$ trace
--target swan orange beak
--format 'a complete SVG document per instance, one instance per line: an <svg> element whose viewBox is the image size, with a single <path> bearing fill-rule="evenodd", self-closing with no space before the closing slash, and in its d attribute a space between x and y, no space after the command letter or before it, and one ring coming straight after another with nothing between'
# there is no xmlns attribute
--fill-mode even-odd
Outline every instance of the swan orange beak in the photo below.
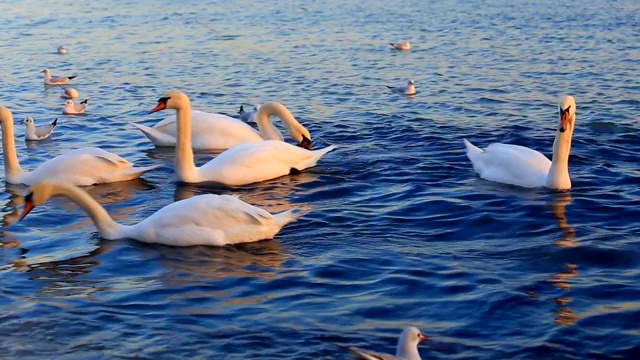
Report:
<svg viewBox="0 0 640 360"><path fill-rule="evenodd" d="M149 113L149 114L153 113L166 109L166 103L162 102L159 102Z"/></svg>
<svg viewBox="0 0 640 360"><path fill-rule="evenodd" d="M303 135L302 134L302 139L298 145L298 146L303 148L306 149L310 149L311 147L311 140L305 136Z"/></svg>
<svg viewBox="0 0 640 360"><path fill-rule="evenodd" d="M30 201L26 201L25 204L23 211L18 221L22 221L28 214L30 212L34 209L35 205Z"/></svg>
<svg viewBox="0 0 640 360"><path fill-rule="evenodd" d="M565 109L560 109L560 123L559 132L564 133L570 120L570 106Z"/></svg>

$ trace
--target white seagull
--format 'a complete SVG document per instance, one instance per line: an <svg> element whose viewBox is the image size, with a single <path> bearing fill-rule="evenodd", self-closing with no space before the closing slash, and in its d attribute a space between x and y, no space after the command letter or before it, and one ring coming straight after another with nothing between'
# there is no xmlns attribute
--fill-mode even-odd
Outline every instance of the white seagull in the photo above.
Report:
<svg viewBox="0 0 640 360"><path fill-rule="evenodd" d="M241 105L239 111L238 109L239 118L240 120L251 123L255 123L255 116L260 106L259 104L256 104L253 109L253 110L249 111L245 111L243 106Z"/></svg>
<svg viewBox="0 0 640 360"><path fill-rule="evenodd" d="M64 108L63 109L63 114L80 114L85 112L85 111L88 107L88 99L85 99L77 105L76 106L72 100L66 100L64 104L63 103Z"/></svg>
<svg viewBox="0 0 640 360"><path fill-rule="evenodd" d="M411 49L411 45L409 41L403 41L405 42L395 43L389 43L394 49L402 51L408 51Z"/></svg>
<svg viewBox="0 0 640 360"><path fill-rule="evenodd" d="M66 77L52 77L49 69L45 69L41 72L43 72L45 77L44 82L45 85L50 86L64 85L66 84L73 79L77 77L77 75L74 75Z"/></svg>
<svg viewBox="0 0 640 360"><path fill-rule="evenodd" d="M422 334L418 328L414 327L407 327L401 334L398 341L395 355L373 352L368 350L352 347L338 346L358 356L358 359L371 360L421 360L421 358L417 347L420 342L429 340L426 336Z"/></svg>
<svg viewBox="0 0 640 360"><path fill-rule="evenodd" d="M31 117L27 117L23 122L26 126L25 138L30 141L43 140L49 137L52 133L57 124L57 118L50 124L38 126L35 126L35 120Z"/></svg>
<svg viewBox="0 0 640 360"><path fill-rule="evenodd" d="M60 45L57 50L58 54L62 54L61 55L67 54L67 48L62 45Z"/></svg>
<svg viewBox="0 0 640 360"><path fill-rule="evenodd" d="M397 87L387 86L392 92L407 95L415 95L416 93L415 84L414 80L409 80L407 84L407 86Z"/></svg>

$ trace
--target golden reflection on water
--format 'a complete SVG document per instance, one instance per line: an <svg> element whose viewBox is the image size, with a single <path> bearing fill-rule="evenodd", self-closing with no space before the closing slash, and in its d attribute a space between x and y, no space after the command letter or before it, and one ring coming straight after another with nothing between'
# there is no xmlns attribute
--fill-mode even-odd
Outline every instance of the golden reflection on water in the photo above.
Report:
<svg viewBox="0 0 640 360"><path fill-rule="evenodd" d="M557 220L558 226L562 233L562 238L554 242L555 245L562 248L572 248L578 246L575 237L575 228L569 224L566 215L566 207L573 201L570 192L563 192L561 193L556 193L552 195L553 199L549 205L553 213ZM553 301L557 307L555 311L555 322L558 325L571 326L580 318L574 314L573 310L569 305L573 299L569 296L553 298ZM561 271L553 275L548 281L555 287L563 290L567 292L571 292L571 278L579 274L577 264L566 263Z"/></svg>

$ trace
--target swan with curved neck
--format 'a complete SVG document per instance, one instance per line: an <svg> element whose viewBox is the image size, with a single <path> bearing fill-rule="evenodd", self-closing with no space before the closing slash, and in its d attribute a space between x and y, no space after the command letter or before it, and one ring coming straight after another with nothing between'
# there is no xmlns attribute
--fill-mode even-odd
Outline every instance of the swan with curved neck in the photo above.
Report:
<svg viewBox="0 0 640 360"><path fill-rule="evenodd" d="M192 128L192 148L198 150L225 150L239 144L267 140L276 140L283 141L284 137L271 121L269 116L274 115L281 119L295 142L301 147L309 148L311 144L311 136L308 130L298 122L288 109L279 103L278 106L273 106L257 111L254 119L258 126L258 132L243 121L225 115L209 113L190 109ZM151 127L133 123L131 124L140 130L157 146L175 147L177 142L177 117L173 114Z"/></svg>
<svg viewBox="0 0 640 360"><path fill-rule="evenodd" d="M545 156L537 151L521 146L497 143L491 144L485 149L481 149L473 145L465 139L467 154L473 165L475 171L483 178L487 180L529 188L542 187L558 190L567 190L572 188L568 164L576 116L576 106L575 99L571 96L564 96L559 103L559 121L553 146L553 156L551 161Z"/></svg>
<svg viewBox="0 0 640 360"><path fill-rule="evenodd" d="M99 203L87 193L74 185L54 182L40 182L25 191L25 207L20 217L21 221L37 206L56 196L60 196L68 198L85 211L93 221L101 237L108 240L113 240L129 238L148 243L155 243L173 246L194 246L198 245L217 246L258 241L272 238L287 224L296 219L299 214L298 208L275 214L246 203L234 196L206 194L171 203L137 224L128 226L116 223Z"/></svg>
<svg viewBox="0 0 640 360"><path fill-rule="evenodd" d="M185 183L216 182L228 185L237 186L263 181L298 172L315 165L319 159L336 147L331 146L318 150L309 150L277 140L269 140L240 144L225 151L212 160L200 167L195 166L191 141L192 136L191 121L191 108L190 101L187 95L179 91L171 91L161 98L151 113L166 109L175 109L177 113L177 138L175 166L178 179ZM277 103L269 103L261 106L257 116L258 121L265 118L267 113L280 111L285 107Z"/></svg>
<svg viewBox="0 0 640 360"><path fill-rule="evenodd" d="M399 337L396 349L396 353L395 355L379 353L353 347L344 347L344 349L358 356L362 359L397 360L422 360L418 351L418 346L420 342L429 340L427 336L423 335L419 329L415 327L406 327Z"/></svg>
<svg viewBox="0 0 640 360"><path fill-rule="evenodd" d="M117 155L95 147L89 147L73 150L46 161L30 172L22 169L18 159L15 144L13 115L9 109L2 107L0 111L0 119L2 131L2 142L4 155L5 181L12 184L22 184L31 185L44 180L53 180L72 183L78 185L89 185L129 180L137 178L143 173L159 166L135 167L128 161Z"/></svg>

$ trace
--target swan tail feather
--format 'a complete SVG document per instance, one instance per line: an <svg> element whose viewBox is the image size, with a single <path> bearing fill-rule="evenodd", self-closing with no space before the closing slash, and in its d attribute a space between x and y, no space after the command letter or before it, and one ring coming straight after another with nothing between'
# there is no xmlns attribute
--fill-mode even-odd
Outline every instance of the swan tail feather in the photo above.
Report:
<svg viewBox="0 0 640 360"><path fill-rule="evenodd" d="M147 138L157 146L176 146L176 139L173 137L155 129L141 124L130 123L135 127L141 131Z"/></svg>
<svg viewBox="0 0 640 360"><path fill-rule="evenodd" d="M484 150L481 149L471 143L466 139L463 139L466 148L467 154L467 156L470 158L477 154L484 153Z"/></svg>
<svg viewBox="0 0 640 360"><path fill-rule="evenodd" d="M302 161L296 166L292 167L299 171L315 166L320 159L329 152L335 149L337 145L332 145L321 149L312 151L312 155L306 159Z"/></svg>
<svg viewBox="0 0 640 360"><path fill-rule="evenodd" d="M146 172L157 168L162 165L151 165L153 166L141 167L131 167L124 169L118 170L103 174L98 175L95 180L95 183L109 183L122 181L126 181L136 179Z"/></svg>
<svg viewBox="0 0 640 360"><path fill-rule="evenodd" d="M296 220L305 213L301 208L294 208L292 209L277 213L273 215L273 219L275 223L278 227L283 227L288 224Z"/></svg>

